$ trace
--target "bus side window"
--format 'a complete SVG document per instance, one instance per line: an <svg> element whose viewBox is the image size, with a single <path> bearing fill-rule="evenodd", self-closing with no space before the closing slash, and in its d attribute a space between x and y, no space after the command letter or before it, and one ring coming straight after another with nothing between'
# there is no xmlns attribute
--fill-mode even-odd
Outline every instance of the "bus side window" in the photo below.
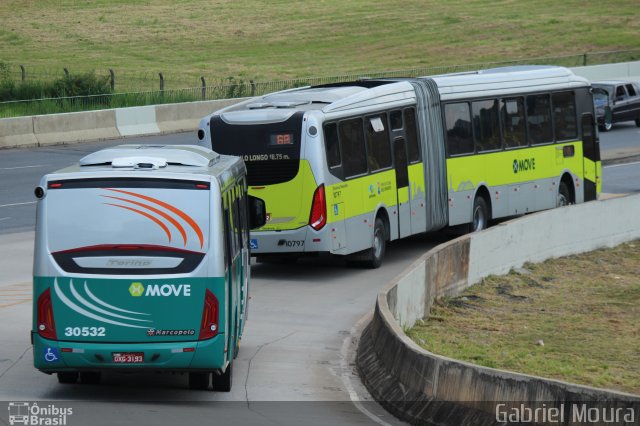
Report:
<svg viewBox="0 0 640 426"><path fill-rule="evenodd" d="M554 125L556 140L560 141L576 139L577 137L577 124L575 98L574 92L561 92L552 94L553 113Z"/></svg>
<svg viewBox="0 0 640 426"><path fill-rule="evenodd" d="M326 123L324 126L325 143L325 147L327 158L327 163L329 168L338 167L341 163L341 159L339 141L338 137L337 124L335 123Z"/></svg>
<svg viewBox="0 0 640 426"><path fill-rule="evenodd" d="M409 163L414 163L420 161L420 150L418 140L415 112L415 108L408 108L404 110L405 135L408 151L408 157Z"/></svg>
<svg viewBox="0 0 640 426"><path fill-rule="evenodd" d="M241 248L249 248L249 233L248 210L248 199L246 191L246 184L244 180L243 180L240 187L241 192L241 196L237 199L238 204L239 216L240 221L241 243Z"/></svg>
<svg viewBox="0 0 640 426"><path fill-rule="evenodd" d="M339 122L339 137L341 150L344 160L343 167L345 177L360 175L367 172L367 161L365 148L363 126L361 118L354 118Z"/></svg>
<svg viewBox="0 0 640 426"><path fill-rule="evenodd" d="M230 198L231 214L231 221L232 229L231 235L233 243L232 246L232 259L240 252L241 246L241 240L239 214L238 204L237 201L238 198L237 189L235 186L229 194Z"/></svg>
<svg viewBox="0 0 640 426"><path fill-rule="evenodd" d="M231 256L231 236L229 216L229 209L225 207L223 211L224 236L224 261L225 269L229 268Z"/></svg>
<svg viewBox="0 0 640 426"><path fill-rule="evenodd" d="M391 157L389 136L386 113L381 115L371 116L367 117L366 122L367 127L366 136L366 141L368 157L368 164L370 172L390 167L392 163Z"/></svg>
<svg viewBox="0 0 640 426"><path fill-rule="evenodd" d="M477 152L498 150L502 148L500 137L498 103L498 99L486 100L472 102L473 120L473 124L476 147Z"/></svg>
<svg viewBox="0 0 640 426"><path fill-rule="evenodd" d="M502 102L502 126L504 141L506 148L514 148L528 145L527 144L525 124L524 102L522 97L504 99Z"/></svg>
<svg viewBox="0 0 640 426"><path fill-rule="evenodd" d="M583 145L583 155L587 158L596 161L600 159L599 152L596 146L596 140L595 121L593 115L588 113L582 115L581 121Z"/></svg>
<svg viewBox="0 0 640 426"><path fill-rule="evenodd" d="M527 113L527 117L528 133L531 144L539 144L551 142L553 138L551 123L550 98L548 94L541 94L539 95L530 95L526 97Z"/></svg>
<svg viewBox="0 0 640 426"><path fill-rule="evenodd" d="M447 146L449 155L469 154L474 152L474 145L472 135L470 116L469 103L460 103L446 104L444 109L445 113L445 120L447 139Z"/></svg>
<svg viewBox="0 0 640 426"><path fill-rule="evenodd" d="M403 128L402 115L401 111L397 110L393 110L389 115L390 120L391 130L400 130Z"/></svg>

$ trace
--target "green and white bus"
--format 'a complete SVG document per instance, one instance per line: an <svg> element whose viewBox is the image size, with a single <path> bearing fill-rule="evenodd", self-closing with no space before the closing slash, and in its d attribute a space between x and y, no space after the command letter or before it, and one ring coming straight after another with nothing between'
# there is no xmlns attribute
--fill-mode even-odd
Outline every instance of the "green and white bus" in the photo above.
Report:
<svg viewBox="0 0 640 426"><path fill-rule="evenodd" d="M375 268L381 263L387 241L446 227L467 224L473 231L485 228L491 220L596 199L600 188L601 165L590 83L562 66L520 66L418 78L371 79L288 90L252 98L209 115L202 120L198 131L199 144L223 153L242 156L247 164L249 193L265 201L268 223L250 235L254 254L261 256L327 252L352 258Z"/></svg>
<svg viewBox="0 0 640 426"><path fill-rule="evenodd" d="M198 146L163 146L123 145L89 154L74 165L43 177L35 192L38 200L35 243L33 293L34 297L32 339L35 368L47 374L57 373L60 383L97 383L105 370L153 370L189 373L189 386L195 389L207 389L211 380L213 390L230 391L232 363L237 353L246 320L249 285L249 227L264 225L264 205L247 194L246 169L241 158L222 155Z"/></svg>

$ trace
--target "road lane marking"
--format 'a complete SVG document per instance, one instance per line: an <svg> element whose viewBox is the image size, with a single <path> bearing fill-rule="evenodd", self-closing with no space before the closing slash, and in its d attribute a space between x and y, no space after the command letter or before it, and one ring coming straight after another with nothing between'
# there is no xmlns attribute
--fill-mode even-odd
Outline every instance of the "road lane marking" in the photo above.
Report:
<svg viewBox="0 0 640 426"><path fill-rule="evenodd" d="M0 304L0 309L17 305L27 302L29 302L32 300L30 299L26 299L12 303L6 304Z"/></svg>
<svg viewBox="0 0 640 426"><path fill-rule="evenodd" d="M26 205L33 204L37 203L37 201L34 201L30 202L16 203L0 205L0 207L8 207L15 206Z"/></svg>
<svg viewBox="0 0 640 426"><path fill-rule="evenodd" d="M11 219L11 217L2 217L4 218L0 218L0 221Z"/></svg>
<svg viewBox="0 0 640 426"><path fill-rule="evenodd" d="M22 166L10 167L0 168L0 170L12 170L29 168L33 168L44 167L44 165L32 165L28 166Z"/></svg>
<svg viewBox="0 0 640 426"><path fill-rule="evenodd" d="M602 168L607 168L620 167L625 166L636 165L640 164L640 162L631 162L629 163L624 163L611 165L605 166Z"/></svg>
<svg viewBox="0 0 640 426"><path fill-rule="evenodd" d="M21 283L13 284L6 286L0 287L0 309L32 301L32 290L30 282L23 282Z"/></svg>

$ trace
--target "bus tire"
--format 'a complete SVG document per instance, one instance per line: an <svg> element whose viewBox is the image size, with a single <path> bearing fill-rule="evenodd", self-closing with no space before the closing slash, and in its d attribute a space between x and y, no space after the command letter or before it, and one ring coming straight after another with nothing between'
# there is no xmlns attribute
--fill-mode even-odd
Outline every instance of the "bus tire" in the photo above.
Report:
<svg viewBox="0 0 640 426"><path fill-rule="evenodd" d="M77 372L59 372L58 374L57 372L58 381L59 383L66 384L72 384L77 382L78 381L79 373Z"/></svg>
<svg viewBox="0 0 640 426"><path fill-rule="evenodd" d="M213 373L212 378L212 390L219 392L230 392L232 385L232 369L233 362L230 362L227 367L224 373L220 374Z"/></svg>
<svg viewBox="0 0 640 426"><path fill-rule="evenodd" d="M556 206L559 207L565 206L571 204L571 197L569 189L566 183L564 182L560 182Z"/></svg>
<svg viewBox="0 0 640 426"><path fill-rule="evenodd" d="M211 375L209 373L197 372L190 372L189 375L189 388L195 390L204 390L208 389L209 385L209 380Z"/></svg>
<svg viewBox="0 0 640 426"><path fill-rule="evenodd" d="M469 229L470 232L477 232L486 229L488 225L490 218L489 209L485 200L481 195L477 195L474 200L473 208L472 213L472 221L470 222Z"/></svg>
<svg viewBox="0 0 640 426"><path fill-rule="evenodd" d="M386 250L386 229L383 220L379 217L377 217L374 224L372 247L366 251L366 255L364 261L364 266L371 269L375 269L381 266Z"/></svg>
<svg viewBox="0 0 640 426"><path fill-rule="evenodd" d="M81 372L80 375L80 383L85 384L99 384L101 379L101 373L99 372L93 372L90 371L86 372Z"/></svg>

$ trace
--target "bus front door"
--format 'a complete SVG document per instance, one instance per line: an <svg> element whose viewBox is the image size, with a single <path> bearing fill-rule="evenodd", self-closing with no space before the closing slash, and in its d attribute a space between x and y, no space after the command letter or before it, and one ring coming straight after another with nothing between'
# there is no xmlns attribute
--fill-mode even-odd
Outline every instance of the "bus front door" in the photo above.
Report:
<svg viewBox="0 0 640 426"><path fill-rule="evenodd" d="M397 205L399 238L405 237L411 234L411 206L409 196L408 161L406 144L404 138L398 138L394 140L393 148L394 156L394 164L396 176Z"/></svg>
<svg viewBox="0 0 640 426"><path fill-rule="evenodd" d="M601 190L601 164L599 140L596 130L595 120L592 114L588 113L582 116L583 148L584 185L584 201L589 201L597 199L597 195Z"/></svg>

